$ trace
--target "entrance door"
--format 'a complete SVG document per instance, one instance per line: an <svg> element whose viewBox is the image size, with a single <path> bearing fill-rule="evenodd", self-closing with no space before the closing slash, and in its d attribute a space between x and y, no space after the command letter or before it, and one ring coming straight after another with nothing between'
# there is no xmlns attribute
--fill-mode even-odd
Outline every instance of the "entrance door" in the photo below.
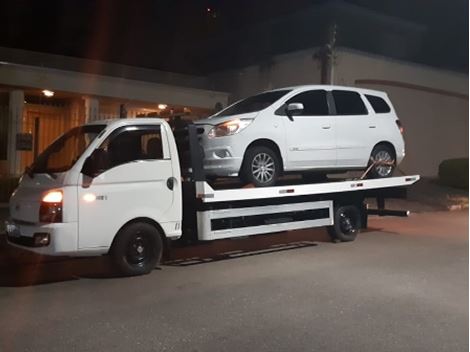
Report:
<svg viewBox="0 0 470 352"><path fill-rule="evenodd" d="M87 180L87 176L81 175L83 182L78 187L79 217L79 249L105 247L110 246L112 238L123 224L132 219L145 216L164 220L172 209L174 202L174 191L168 187L168 180L173 177L172 165L166 140L162 135L161 126L151 126L137 125L123 127L113 132L94 153L100 155L99 160L103 167L100 174L91 180Z"/></svg>
<svg viewBox="0 0 470 352"><path fill-rule="evenodd" d="M300 93L289 99L285 104L294 103L303 103L304 109L301 114L293 117L293 121L286 118L284 122L286 138L288 165L288 169L293 170L316 168L327 168L336 166L336 132L335 119L329 113L326 90L311 90Z"/></svg>

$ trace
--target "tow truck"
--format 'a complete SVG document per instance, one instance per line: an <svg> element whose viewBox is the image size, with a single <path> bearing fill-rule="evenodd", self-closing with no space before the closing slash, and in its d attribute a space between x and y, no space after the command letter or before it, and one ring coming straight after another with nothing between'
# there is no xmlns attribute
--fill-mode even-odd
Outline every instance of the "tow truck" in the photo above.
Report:
<svg viewBox="0 0 470 352"><path fill-rule="evenodd" d="M188 243L226 239L317 227L326 227L332 239L337 242L353 241L362 228L366 228L369 214L407 216L408 211L386 210L385 199L406 197L406 188L419 180L419 175L394 177L379 179L343 179L311 184L292 182L272 187L244 188L212 184L206 180L203 165L204 152L199 143L200 126L193 124L174 132L163 119L151 118L98 121L74 128L60 137L47 148L26 171L10 200L10 218L6 225L8 241L11 245L46 255L86 256L91 255L110 255L116 267L122 275L139 275L148 273L158 265L165 250L169 250L173 241ZM365 198L377 199L377 209L369 208Z"/></svg>

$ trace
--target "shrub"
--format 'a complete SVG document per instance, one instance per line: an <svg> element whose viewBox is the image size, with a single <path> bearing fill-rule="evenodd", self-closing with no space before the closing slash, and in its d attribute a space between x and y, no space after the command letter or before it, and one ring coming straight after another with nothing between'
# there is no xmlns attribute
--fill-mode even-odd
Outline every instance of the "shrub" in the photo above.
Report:
<svg viewBox="0 0 470 352"><path fill-rule="evenodd" d="M469 158L459 158L457 159L450 159L442 161L439 167L439 179L442 184L449 186L468 190L469 178L468 180L469 166Z"/></svg>

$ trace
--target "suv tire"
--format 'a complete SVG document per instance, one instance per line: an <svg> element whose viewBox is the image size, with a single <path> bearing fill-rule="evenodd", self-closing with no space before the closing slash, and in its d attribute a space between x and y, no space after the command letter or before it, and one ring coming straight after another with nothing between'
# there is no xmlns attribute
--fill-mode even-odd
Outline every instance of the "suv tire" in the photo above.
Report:
<svg viewBox="0 0 470 352"><path fill-rule="evenodd" d="M276 152L265 146L257 146L253 147L250 147L246 152L243 164L242 165L241 175L243 180L248 183L252 183L256 187L263 187L274 186L280 174L281 169L281 165L279 157Z"/></svg>

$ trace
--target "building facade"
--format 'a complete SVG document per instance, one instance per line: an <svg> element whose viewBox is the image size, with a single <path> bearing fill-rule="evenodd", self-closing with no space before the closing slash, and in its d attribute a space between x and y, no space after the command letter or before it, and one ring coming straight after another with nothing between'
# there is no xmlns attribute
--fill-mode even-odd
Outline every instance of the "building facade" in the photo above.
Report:
<svg viewBox="0 0 470 352"><path fill-rule="evenodd" d="M322 66L317 57L318 47L273 56L267 61L240 68L224 70L203 76L191 76L79 59L0 48L0 175L19 175L48 144L70 127L89 121L107 118L157 116L171 120L176 114L190 120L209 116L219 107L261 91L295 85L320 83L322 78ZM384 91L388 93L405 128L406 157L400 167L404 173L418 173L425 176L436 176L440 162L448 158L468 157L468 75L339 47L335 50L331 75L332 84L364 87ZM44 90L52 91L55 95L47 97Z"/></svg>
<svg viewBox="0 0 470 352"><path fill-rule="evenodd" d="M124 117L130 118L147 117L161 117L170 121L175 116L182 116L187 119L205 117L213 113L216 106L226 106L229 94L207 89L208 83L205 77L191 76L66 57L4 48L0 49L0 175L19 175L45 147L61 134L70 128L88 121Z"/></svg>

